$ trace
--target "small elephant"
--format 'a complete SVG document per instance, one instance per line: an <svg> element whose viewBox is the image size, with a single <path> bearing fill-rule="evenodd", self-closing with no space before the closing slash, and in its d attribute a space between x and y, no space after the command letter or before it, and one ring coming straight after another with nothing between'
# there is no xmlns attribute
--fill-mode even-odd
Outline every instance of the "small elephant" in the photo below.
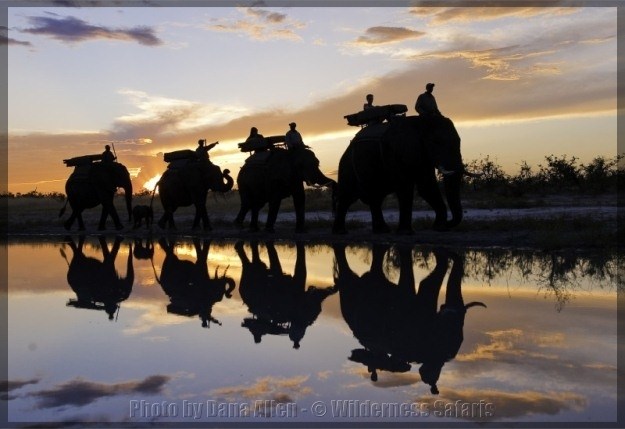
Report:
<svg viewBox="0 0 625 429"><path fill-rule="evenodd" d="M151 206L145 205L137 205L133 208L132 212L134 220L134 224L133 229L137 229L141 224L142 219L145 219L146 228L150 228L153 221L153 210Z"/></svg>

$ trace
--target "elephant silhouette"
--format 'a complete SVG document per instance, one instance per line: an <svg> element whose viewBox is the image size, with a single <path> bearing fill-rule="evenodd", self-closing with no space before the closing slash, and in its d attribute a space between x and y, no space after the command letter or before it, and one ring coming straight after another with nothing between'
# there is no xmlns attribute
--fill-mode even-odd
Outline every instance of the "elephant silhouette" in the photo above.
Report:
<svg viewBox="0 0 625 429"><path fill-rule="evenodd" d="M335 260L334 277L339 293L342 315L355 336L364 348L353 350L349 359L367 366L372 381L377 381L379 370L395 372L408 372L411 368L410 363L421 363L419 370L422 381L430 386L431 393L438 394L438 380L444 364L456 356L463 341L463 328L467 309L476 305L487 307L481 302L463 303L461 284L464 273L464 262L462 257L451 251L440 249L433 250L436 263L432 272L420 282L416 292L413 269L412 248L404 246L396 247L400 270L398 284L389 281L384 273L383 262L390 246L377 244L373 246L371 269L360 277L350 269L345 253L345 244L334 244ZM437 311L439 293L451 259L453 264L449 275L444 302Z"/></svg>
<svg viewBox="0 0 625 429"><path fill-rule="evenodd" d="M288 335L293 344L293 348L298 349L308 327L314 323L321 311L322 302L330 295L337 291L332 288L318 288L312 285L306 290L306 281L307 275L304 243L296 242L296 260L293 276L283 273L279 258L273 242L266 243L269 260L269 267L260 259L258 242L251 242L252 259L249 259L245 251L243 241L235 243L235 249L242 263L242 271L239 290L242 299L253 316L244 319L242 326L250 330L254 338L255 343L260 343L263 335Z"/></svg>
<svg viewBox="0 0 625 429"><path fill-rule="evenodd" d="M132 184L128 170L123 164L115 162L96 162L91 164L76 166L66 183L65 188L67 196L65 203L58 216L63 216L68 202L72 210L70 217L64 223L65 230L70 230L76 219L81 231L85 229L82 217L82 212L87 209L102 205L102 210L98 230L104 230L106 226L106 220L110 214L117 230L123 229L113 201L116 190L120 187L124 188L126 206L128 211L129 222L132 218Z"/></svg>
<svg viewBox="0 0 625 429"><path fill-rule="evenodd" d="M338 191L336 212L333 228L333 233L346 233L345 219L349 206L359 199L370 207L373 231L377 233L389 232L389 228L383 217L382 204L386 196L392 193L396 194L399 206L399 220L398 233L412 234L412 211L415 187L419 194L435 211L434 230L445 230L459 224L462 218L461 192L462 176L469 173L465 172L460 149L460 138L451 120L441 116L424 119L420 117L396 117L387 122L369 125L358 132L341 157L338 168ZM440 192L435 171L436 167L443 174L445 192L452 218L447 221L447 208Z"/></svg>
<svg viewBox="0 0 625 429"><path fill-rule="evenodd" d="M160 238L159 245L165 253L165 258L162 265L160 278L154 271L156 279L170 299L170 303L167 307L167 312L188 317L198 316L201 320L201 326L206 328L210 327L210 322L222 325L212 314L214 304L221 301L223 297L230 298L236 285L234 279L226 276L227 272L227 267L220 277L218 273L219 267L216 268L212 279L209 272L207 259L210 247L210 240L201 240L197 238L193 240L196 253L196 262L179 259L175 252L176 241L169 242L164 238Z"/></svg>
<svg viewBox="0 0 625 429"><path fill-rule="evenodd" d="M268 212L265 227L266 231L273 232L274 226L282 199L292 196L296 217L296 232L305 232L305 201L304 182L321 186L329 186L332 190L332 203L334 207L335 181L325 176L319 169L319 161L311 150L305 148L291 149L272 148L269 152L263 152L251 156L241 168L237 178L241 206L234 223L241 228L247 213L251 210L250 230L258 231L258 217L260 209L268 203ZM258 157L263 157L264 161L258 161Z"/></svg>
<svg viewBox="0 0 625 429"><path fill-rule="evenodd" d="M165 213L158 222L159 227L165 230L167 226L171 229L175 229L173 214L178 208L192 205L196 208L193 224L193 229L198 228L201 220L204 230L210 230L211 227L206 208L206 201L209 190L224 193L232 189L234 181L230 175L230 171L226 169L222 172L220 168L207 159L199 160L191 158L180 164L180 160L171 163L158 182L160 199Z"/></svg>
<svg viewBox="0 0 625 429"><path fill-rule="evenodd" d="M70 299L66 305L76 308L102 310L107 313L109 320L113 320L120 307L120 304L130 296L134 281L134 272L132 260L132 244L128 244L129 253L127 258L126 277L121 277L115 269L115 260L123 241L123 237L116 237L110 252L104 235L98 237L103 259L102 261L91 257L87 257L83 252L85 236L80 235L77 245L71 237L66 237L67 243L72 251L71 261L68 260L63 247L59 251L68 264L67 282L76 294L76 299Z"/></svg>

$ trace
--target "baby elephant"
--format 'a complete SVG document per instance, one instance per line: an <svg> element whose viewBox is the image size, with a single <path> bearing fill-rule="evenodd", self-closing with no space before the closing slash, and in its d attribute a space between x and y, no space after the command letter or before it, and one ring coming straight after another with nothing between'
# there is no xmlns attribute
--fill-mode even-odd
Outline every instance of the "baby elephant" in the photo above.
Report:
<svg viewBox="0 0 625 429"><path fill-rule="evenodd" d="M134 220L134 224L133 229L138 228L141 224L142 219L145 219L146 228L150 228L153 221L153 210L151 206L145 205L135 205L132 212Z"/></svg>

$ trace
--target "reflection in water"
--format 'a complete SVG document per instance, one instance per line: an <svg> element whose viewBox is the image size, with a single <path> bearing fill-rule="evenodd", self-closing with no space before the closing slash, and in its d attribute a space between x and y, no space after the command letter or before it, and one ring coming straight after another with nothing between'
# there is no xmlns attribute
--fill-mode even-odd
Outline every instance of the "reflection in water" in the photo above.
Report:
<svg viewBox="0 0 625 429"><path fill-rule="evenodd" d="M350 360L366 365L373 381L377 381L377 371L406 372L411 368L409 362L421 363L419 370L422 380L431 386L431 393L438 394L437 384L443 364L457 355L463 340L464 319L467 309L476 305L487 307L482 302L473 302L465 305L461 294L461 284L464 273L464 261L458 254L442 249L433 250L436 263L434 270L420 282L416 293L413 269L412 248L403 246L397 247L397 261L400 271L398 284L389 281L384 273L383 260L390 249L389 245L373 245L371 269L360 277L350 269L345 253L345 244L335 244L335 282L339 291L342 314L355 336L365 348L353 350ZM438 297L450 260L452 261L444 303L437 312Z"/></svg>
<svg viewBox="0 0 625 429"><path fill-rule="evenodd" d="M167 307L168 313L192 317L198 315L202 322L202 327L210 328L210 322L222 325L219 321L211 315L214 304L221 301L223 297L230 298L235 287L235 281L230 277L226 277L227 267L220 277L218 273L219 266L215 271L213 278L211 278L208 269L207 260L210 247L210 240L201 240L197 238L193 240L196 253L196 263L179 259L175 252L176 240L169 241L163 237L159 241L160 248L166 253L162 266L160 278L155 274L156 279L170 299L170 303Z"/></svg>
<svg viewBox="0 0 625 429"><path fill-rule="evenodd" d="M288 335L293 344L294 348L298 349L308 327L312 325L321 312L322 301L337 290L331 288L318 288L312 285L306 290L306 279L307 275L304 243L296 243L296 262L293 276L284 273L275 247L273 242L265 242L269 258L269 267L260 259L258 242L251 242L252 259L250 260L245 252L243 242L239 241L234 246L241 261L242 269L239 291L242 299L254 317L244 319L242 326L248 329L252 333L255 343L260 343L263 335Z"/></svg>
<svg viewBox="0 0 625 429"><path fill-rule="evenodd" d="M163 238L158 240L81 237L60 244L8 244L12 259L9 274L9 387L9 407L19 419L78 421L86 415L121 421L127 418L128 400L140 399L176 402L287 400L308 409L316 399L328 403L337 398L428 405L485 402L494 404L494 420L601 421L616 414L616 283L619 274L616 255L510 250L453 250L379 244L368 246L259 242L225 242ZM70 306L106 310L112 320L124 300L124 324L91 323L101 319L101 313L72 311L48 303L68 294L67 284L72 288ZM128 365L110 366L110 350L124 350ZM207 338L195 317L207 328L211 322L224 324ZM161 380L147 397L144 386L155 373ZM45 402L40 398L57 395L81 400ZM35 259L44 269L26 268ZM54 337L40 330L45 321ZM483 303L487 303L488 309L466 309ZM95 393L85 402L85 389ZM421 417L431 423L437 416ZM210 353L211 359L196 359Z"/></svg>
<svg viewBox="0 0 625 429"><path fill-rule="evenodd" d="M127 261L126 277L120 277L115 268L115 262L123 237L117 236L110 251L104 235L98 237L103 258L103 262L84 255L83 248L86 236L80 235L77 245L71 237L67 237L67 243L72 251L72 257L70 262L63 248L59 250L68 265L67 281L76 294L77 299L70 299L66 305L78 308L100 310L104 310L108 315L109 320L113 320L121 302L129 298L134 282L134 272L132 260L132 247L130 243Z"/></svg>

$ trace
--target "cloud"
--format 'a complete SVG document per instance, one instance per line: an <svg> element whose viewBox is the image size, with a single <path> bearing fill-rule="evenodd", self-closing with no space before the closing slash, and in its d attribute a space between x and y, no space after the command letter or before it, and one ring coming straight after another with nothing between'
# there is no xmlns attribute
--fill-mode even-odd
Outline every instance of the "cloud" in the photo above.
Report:
<svg viewBox="0 0 625 429"><path fill-rule="evenodd" d="M127 96L140 112L123 116L116 119L113 128L112 134L120 139L127 139L138 144L152 141L150 136L165 134L181 133L181 131L190 132L213 125L226 122L243 115L247 112L246 108L235 106L224 106L208 105L193 101L163 97L129 89L118 91L123 95Z"/></svg>
<svg viewBox="0 0 625 429"><path fill-rule="evenodd" d="M72 406L84 406L92 403L101 398L118 395L137 394L151 395L161 393L164 386L170 379L170 376L158 375L154 375L138 381L134 380L120 383L110 384L87 381L80 378L75 379L57 386L52 389L33 392L27 395L38 399L38 406L41 408L52 408Z"/></svg>
<svg viewBox="0 0 625 429"><path fill-rule="evenodd" d="M164 43L155 35L154 29L146 26L141 26L124 29L116 29L92 25L80 19L71 16L61 17L55 15L51 16L28 17L28 19L33 27L20 30L22 32L32 34L48 36L54 39L67 43L75 43L93 40L112 40L136 42L142 45L149 46L157 46Z"/></svg>
<svg viewBox="0 0 625 429"><path fill-rule="evenodd" d="M212 395L225 400L232 401L243 398L249 400L274 400L278 402L293 402L293 399L312 393L312 388L302 385L308 380L309 376L296 376L289 378L272 377L268 376L266 377L258 378L254 384L250 385L232 386L215 389L211 391Z"/></svg>
<svg viewBox="0 0 625 429"><path fill-rule="evenodd" d="M429 18L431 24L436 25L452 23L487 21L511 17L522 18L526 18L541 15L559 15L572 14L581 8L569 7L485 7L481 8L471 7L415 7L410 10L410 13L421 18Z"/></svg>
<svg viewBox="0 0 625 429"><path fill-rule="evenodd" d="M353 43L353 45L377 45L395 43L405 40L419 38L425 35L426 33L419 31L413 30L403 27L390 27L378 26L369 28L365 31L365 35L358 37Z"/></svg>
<svg viewBox="0 0 625 429"><path fill-rule="evenodd" d="M252 40L263 41L274 39L301 41L302 39L297 32L306 26L301 22L290 18L284 14L251 7L246 8L237 8L238 12L244 15L243 19L234 20L226 19L216 20L214 24L208 25L206 28L213 31L239 33L245 35Z"/></svg>

